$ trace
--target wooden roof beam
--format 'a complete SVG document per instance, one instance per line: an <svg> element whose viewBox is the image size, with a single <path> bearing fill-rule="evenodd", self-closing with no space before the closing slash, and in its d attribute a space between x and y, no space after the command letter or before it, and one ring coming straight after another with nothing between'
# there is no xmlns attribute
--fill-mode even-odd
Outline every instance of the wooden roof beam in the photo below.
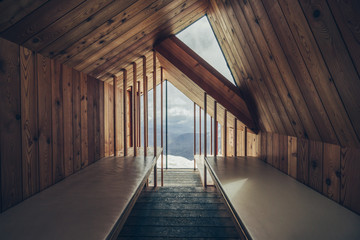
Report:
<svg viewBox="0 0 360 240"><path fill-rule="evenodd" d="M176 37L172 36L155 45L155 50L164 58L159 58L161 65L165 67L165 69L176 68L182 72L195 83L222 105L242 122L251 130L256 133L258 132L258 128L255 124L248 109L247 105L241 96L238 88L230 83L227 79Z"/></svg>

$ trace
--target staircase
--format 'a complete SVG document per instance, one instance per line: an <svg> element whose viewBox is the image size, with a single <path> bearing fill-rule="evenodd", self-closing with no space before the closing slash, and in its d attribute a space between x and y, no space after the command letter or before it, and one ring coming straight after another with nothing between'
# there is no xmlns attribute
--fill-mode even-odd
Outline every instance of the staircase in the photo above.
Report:
<svg viewBox="0 0 360 240"><path fill-rule="evenodd" d="M150 239L181 238L185 239L192 238L208 238L215 239L219 238L226 239L240 239L237 231L229 213L219 194L214 187L202 188L198 171L191 170L185 170L182 177L181 171L177 170L167 171L163 174L167 176L164 180L164 187L153 188L149 187L143 190L124 226L118 238L119 239ZM171 174L179 181L174 182L171 178ZM187 179L182 185L181 179Z"/></svg>

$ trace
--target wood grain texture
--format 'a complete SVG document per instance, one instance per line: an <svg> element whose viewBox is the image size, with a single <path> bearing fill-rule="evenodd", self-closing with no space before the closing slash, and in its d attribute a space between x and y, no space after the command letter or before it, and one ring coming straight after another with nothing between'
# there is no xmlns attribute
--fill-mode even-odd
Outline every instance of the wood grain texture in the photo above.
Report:
<svg viewBox="0 0 360 240"><path fill-rule="evenodd" d="M322 193L323 179L322 175L323 167L323 143L314 141L310 141L309 150L309 186L314 189L321 193Z"/></svg>
<svg viewBox="0 0 360 240"><path fill-rule="evenodd" d="M113 101L114 101L113 94L113 87L114 86L110 85L108 87L108 114L107 112L108 118L108 138L109 154L110 156L114 155L114 113L113 106L114 108Z"/></svg>
<svg viewBox="0 0 360 240"><path fill-rule="evenodd" d="M73 168L74 172L75 172L81 169L81 114L81 99L80 78L80 72L76 71L77 70L72 70L72 93L73 103L72 108L73 114L72 112L73 122L72 120L73 126L73 154L74 152L73 159Z"/></svg>
<svg viewBox="0 0 360 240"><path fill-rule="evenodd" d="M288 136L280 135L279 136L279 161L280 161L279 165L279 169L283 172L287 174L288 174Z"/></svg>
<svg viewBox="0 0 360 240"><path fill-rule="evenodd" d="M100 158L101 152L101 123L100 118L102 117L99 115L103 114L100 112L100 86L101 82L99 80L95 79L95 83L94 102L93 106L94 110L94 118L95 138L95 161L99 160L101 157Z"/></svg>
<svg viewBox="0 0 360 240"><path fill-rule="evenodd" d="M305 139L298 139L297 142L297 180L307 185L309 181L309 141Z"/></svg>
<svg viewBox="0 0 360 240"><path fill-rule="evenodd" d="M72 87L73 81L73 73L71 68L66 66L67 65L62 65L62 80L63 102L63 126L64 146L63 150L64 152L64 171L65 177L71 175L74 171L74 140L73 133L74 135L73 122L73 85Z"/></svg>
<svg viewBox="0 0 360 240"><path fill-rule="evenodd" d="M360 214L360 177L359 173L360 165L360 149L342 148L341 151L341 202L343 205L359 214Z"/></svg>
<svg viewBox="0 0 360 240"><path fill-rule="evenodd" d="M266 162L267 160L267 133L265 132L261 132L261 148L260 153L261 151L260 157L262 160Z"/></svg>
<svg viewBox="0 0 360 240"><path fill-rule="evenodd" d="M333 15L337 25L351 57L353 62L356 67L358 74L360 71L360 50L359 46L360 38L360 34L359 30L360 24L360 17L358 13L360 12L360 5L359 1L353 0L347 1L349 0L328 0L327 2Z"/></svg>
<svg viewBox="0 0 360 240"><path fill-rule="evenodd" d="M336 202L340 202L340 194L341 176L340 167L341 169L340 162L340 146L324 143L323 156L323 194Z"/></svg>
<svg viewBox="0 0 360 240"><path fill-rule="evenodd" d="M305 136L304 131L311 135L311 136L318 139L318 132L311 117L309 116L309 112L302 96L298 89L298 86L290 81L293 80L291 73L282 71L281 65L283 65L284 60L281 49L277 43L277 38L270 34L269 33L273 33L271 26L267 25L265 29L262 24L266 20L265 16L262 18L254 14L253 10L250 3L239 2L246 21L247 21L258 47L262 55L265 65L268 69L267 75L273 78L274 86L281 100L281 101L277 103L277 107L279 107L283 104L285 104L285 110L279 110L279 116L285 115L278 124L282 124L286 126L290 123L296 133L296 136L301 137ZM294 96L289 98L287 93L291 92ZM257 22L252 20L257 18ZM268 30L269 34L264 34ZM291 129L289 126L285 129ZM278 133L282 133L280 129Z"/></svg>
<svg viewBox="0 0 360 240"><path fill-rule="evenodd" d="M275 133L273 134L272 135L272 157L273 155L272 164L273 166L279 169L280 167L280 142L279 135Z"/></svg>
<svg viewBox="0 0 360 240"><path fill-rule="evenodd" d="M26 41L22 44L25 46L36 51L39 51L50 43L54 41L87 19L92 17L92 15L111 2L111 0L93 0L91 1L84 1L73 9L51 24L47 26L39 32L32 36Z"/></svg>
<svg viewBox="0 0 360 240"><path fill-rule="evenodd" d="M92 164L95 160L95 126L94 107L93 108L94 103L95 84L96 79L92 77L88 76L87 77L87 126L88 134L87 132L88 140L88 164Z"/></svg>
<svg viewBox="0 0 360 240"><path fill-rule="evenodd" d="M88 113L87 115L88 107L88 96L87 89L88 85L87 81L88 81L86 74L80 73L80 95L81 99L80 108L81 114L80 112L81 126L81 168L82 168L86 167L89 163L88 154Z"/></svg>
<svg viewBox="0 0 360 240"><path fill-rule="evenodd" d="M360 80L359 74L356 69L350 55L332 15L327 3L325 1L313 0L300 0L299 2L305 15L319 48L314 50L320 51L328 68L331 75L330 81L333 81L345 107L351 122L347 122L343 128L354 128L348 133L343 130L342 135L346 135L346 140L344 145L354 147L360 147L359 137L360 135L360 95L358 94L360 91L360 84L357 84ZM295 3L293 7L298 6Z"/></svg>
<svg viewBox="0 0 360 240"><path fill-rule="evenodd" d="M267 153L266 162L270 164L271 165L273 165L273 152L272 154L273 148L273 144L272 135L271 133L267 133L266 136L267 140L266 151Z"/></svg>
<svg viewBox="0 0 360 240"><path fill-rule="evenodd" d="M53 184L61 180L65 177L65 172L64 149L64 134L63 130L64 126L63 113L63 101L62 80L63 82L62 73L62 66L54 60L51 60L51 70L52 92L52 157L53 163L52 167L53 171Z"/></svg>
<svg viewBox="0 0 360 240"><path fill-rule="evenodd" d="M34 11L27 15L17 23L13 25L5 31L3 33L8 39L16 43L21 44L28 40L31 36L47 26L53 22L83 1L84 0L65 0L60 3L56 1L50 1L44 4Z"/></svg>
<svg viewBox="0 0 360 240"><path fill-rule="evenodd" d="M288 175L289 175L294 178L296 178L297 174L297 138L288 136Z"/></svg>
<svg viewBox="0 0 360 240"><path fill-rule="evenodd" d="M23 199L27 198L35 193L39 191L38 154L38 140L37 115L37 79L35 73L35 54L31 51L23 47L20 47L20 56L21 98L21 108L22 146L22 171L23 193Z"/></svg>
<svg viewBox="0 0 360 240"><path fill-rule="evenodd" d="M99 115L100 137L99 143L100 145L100 158L103 158L105 155L105 132L104 125L105 127L104 116L105 115L104 108L104 82L100 81L99 84Z"/></svg>
<svg viewBox="0 0 360 240"><path fill-rule="evenodd" d="M285 15L289 15L289 30L286 23L282 24L282 31L278 31L280 36L281 33L288 32L282 39L286 39L286 42L282 41L290 56L289 60L294 61L293 69L297 76L304 76L305 79L309 78L307 71L308 71L316 88L317 93L313 91L312 95L316 96L309 99L317 99L317 94L319 95L324 105L326 112L320 111L319 114L323 115L327 114L334 129L330 128L327 123L319 126L321 130L330 133L335 131L337 137L341 144L344 144L352 138L353 131L343 105L329 73L326 67L313 36L308 26L303 24L298 24L302 21L305 21L305 17L303 16L302 12L298 12L299 8L297 3L290 5L284 2L280 4L284 11ZM330 138L325 135L322 135L324 141L335 143L337 143L334 137ZM329 82L323 80L329 78ZM294 34L292 38L290 31ZM300 57L301 53L303 62ZM293 39L294 36L294 40L287 40L289 39ZM296 41L297 46L294 45Z"/></svg>
<svg viewBox="0 0 360 240"><path fill-rule="evenodd" d="M109 145L109 85L108 83L104 83L104 145L104 150L105 156L109 156L109 150L110 152Z"/></svg>
<svg viewBox="0 0 360 240"><path fill-rule="evenodd" d="M34 0L18 1L14 5L14 1L10 0L0 1L0 10L1 8L0 15L0 32L1 32L5 30L12 25L16 23L24 17L40 6L48 0Z"/></svg>
<svg viewBox="0 0 360 240"><path fill-rule="evenodd" d="M99 118L100 132L100 159L104 157L105 157L105 124L104 117L105 113L104 108L104 82L99 81L99 114L100 120Z"/></svg>
<svg viewBox="0 0 360 240"><path fill-rule="evenodd" d="M53 164L52 157L52 93L51 67L51 63L50 59L44 57L37 53L36 58L37 73L38 83L38 114L37 116L38 120L39 142L39 185L40 190L42 190L53 184L53 173L52 169Z"/></svg>
<svg viewBox="0 0 360 240"><path fill-rule="evenodd" d="M4 39L0 38L0 63L1 61L0 80L1 85L0 92L0 144L1 178L1 203L2 210L5 210L21 201L23 198L22 179L22 173L21 168L22 164L21 137L21 102L20 79L19 50L19 46Z"/></svg>
<svg viewBox="0 0 360 240"><path fill-rule="evenodd" d="M66 53L71 52L68 48L74 45L76 46L76 48L82 49L82 45L88 46L87 42L88 42L91 37L91 31L99 32L99 27L104 29L104 25L113 25L113 17L120 12L125 9L135 1L133 0L126 0L121 2L115 1L108 5L100 11L90 16L66 33L44 48L42 48L41 52L48 57L52 57L62 55L66 55L66 59L68 58ZM57 59L61 62L64 62L60 59ZM89 38L86 37L89 35Z"/></svg>
<svg viewBox="0 0 360 240"><path fill-rule="evenodd" d="M252 107L253 111L258 113L259 121L265 131L273 132L280 127L283 131L282 125L277 124L272 117L278 117L278 114L271 115L277 111L274 104L277 99L277 94L272 95L276 98L272 99L271 98L269 91L274 89L270 86L265 86L266 79L262 80L264 76L261 67L256 61L260 55L254 44L248 44L247 40L252 37L246 24L242 26L236 23L238 18L243 16L241 15L236 15L236 11L230 7L226 9L225 13L221 13L214 1L211 1L211 5L208 14L209 20L217 36L219 43L223 50L232 72L235 76L235 80L240 89L247 98L247 100L253 100L254 102ZM235 41L226 40L229 36L228 31L231 27L234 31L231 36L239 40L239 44ZM240 57L242 59L241 64L236 64L236 59ZM221 16L228 16L228 19L224 18L223 22ZM239 23L246 21L239 18ZM256 43L253 41L249 41L250 43ZM256 94L259 97L255 99ZM230 42L234 42L234 44L230 44ZM245 58L240 56L247 56ZM267 120L263 122L264 118ZM279 107L283 106L278 104Z"/></svg>

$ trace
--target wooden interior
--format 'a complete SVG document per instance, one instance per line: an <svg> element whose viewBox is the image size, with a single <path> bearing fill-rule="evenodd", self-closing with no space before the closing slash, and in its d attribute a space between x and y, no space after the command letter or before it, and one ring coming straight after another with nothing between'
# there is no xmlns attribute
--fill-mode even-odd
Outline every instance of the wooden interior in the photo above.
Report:
<svg viewBox="0 0 360 240"><path fill-rule="evenodd" d="M146 147L150 147L147 134L141 135L139 117L140 111L148 117L153 112L148 112L148 93L163 80L168 80L195 103L197 112L205 107L208 115L217 120L222 131L221 150L226 149L226 156L254 156L354 212L360 214L360 37L360 3L356 0L250 0L238 1L216 0L124 0L120 1L100 0L26 0L22 1L2 0L0 7L0 212L4 212L23 201L107 156L138 155L136 147L140 147L141 138L146 138ZM203 16L208 18L237 86L230 86L222 81L224 77L173 36ZM145 107L139 104L141 96L145 99ZM206 78L208 86L202 85L201 77ZM217 103L216 112L214 106L215 99Z"/></svg>

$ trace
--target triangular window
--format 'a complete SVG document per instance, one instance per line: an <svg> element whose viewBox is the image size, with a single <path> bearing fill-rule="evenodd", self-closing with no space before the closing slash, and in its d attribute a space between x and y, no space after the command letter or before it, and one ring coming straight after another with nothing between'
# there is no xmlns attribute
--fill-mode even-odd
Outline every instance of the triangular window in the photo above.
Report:
<svg viewBox="0 0 360 240"><path fill-rule="evenodd" d="M235 82L220 47L215 35L208 20L207 16L204 16L182 31L175 35L177 37L218 71L232 83L235 85Z"/></svg>

